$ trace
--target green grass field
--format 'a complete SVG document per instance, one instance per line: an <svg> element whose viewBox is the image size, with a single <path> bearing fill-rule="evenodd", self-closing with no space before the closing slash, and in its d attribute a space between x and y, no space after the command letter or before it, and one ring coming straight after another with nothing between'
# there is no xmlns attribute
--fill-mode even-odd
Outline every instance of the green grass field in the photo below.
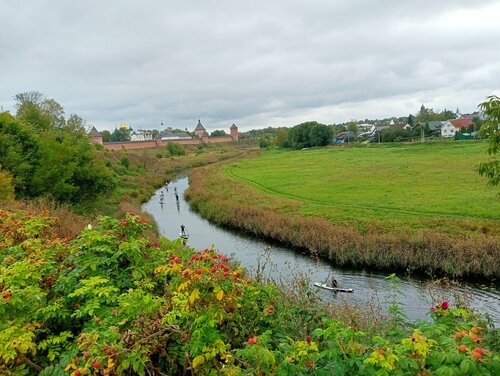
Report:
<svg viewBox="0 0 500 376"><path fill-rule="evenodd" d="M228 166L225 170L226 175L249 184L258 190L278 197L300 201L300 214L324 217L334 222L350 225L363 229L373 226L381 226L387 231L403 229L429 229L452 233L463 231L500 234L500 201L497 188L486 186L486 180L477 174L476 169L480 161L486 159L486 143L476 142L453 142L418 144L369 145L354 147L336 147L298 151L270 151L257 158L245 160Z"/></svg>

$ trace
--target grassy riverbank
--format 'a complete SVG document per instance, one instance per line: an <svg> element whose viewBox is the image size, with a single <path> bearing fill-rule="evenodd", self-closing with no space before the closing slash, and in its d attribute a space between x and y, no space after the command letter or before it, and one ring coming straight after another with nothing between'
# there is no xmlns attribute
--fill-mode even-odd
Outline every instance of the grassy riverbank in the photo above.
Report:
<svg viewBox="0 0 500 376"><path fill-rule="evenodd" d="M499 278L500 272L496 261L500 256L500 203L494 189L486 187L485 181L477 176L474 169L482 155L484 146L480 143L445 143L425 145L390 145L343 148L314 149L302 151L272 151L260 157L228 164L223 172L220 168L207 168L192 174L188 198L195 209L209 219L317 252L341 265L368 266L388 270L417 270L430 274L444 274L454 277L477 275L489 278Z"/></svg>
<svg viewBox="0 0 500 376"><path fill-rule="evenodd" d="M59 236L64 237L73 237L90 223L94 223L97 217L101 215L120 217L129 212L141 213L141 205L150 198L153 193L166 182L172 180L176 175L195 167L203 166L223 161L240 158L247 155L260 152L253 144L241 142L237 144L205 144L200 147L188 146L182 149L183 155L171 156L166 147L149 149L112 151L100 148L97 153L96 157L112 170L113 178L116 183L116 188L106 194L97 195L90 200L85 200L75 205L62 204L43 197L31 200L22 201L12 200L0 202L0 208L7 209L15 209L22 207L32 213L50 214L62 219L57 226Z"/></svg>
<svg viewBox="0 0 500 376"><path fill-rule="evenodd" d="M196 167L203 166L223 161L242 157L256 150L253 145L239 144L206 144L201 147L191 146L182 147L183 155L170 155L165 147L135 150L126 150L116 151L102 150L100 156L113 170L118 183L116 189L108 195L99 197L91 202L86 202L79 208L83 213L95 212L101 214L119 216L131 211L136 212L140 211L141 205L151 197L152 193L166 182L172 180L175 175Z"/></svg>

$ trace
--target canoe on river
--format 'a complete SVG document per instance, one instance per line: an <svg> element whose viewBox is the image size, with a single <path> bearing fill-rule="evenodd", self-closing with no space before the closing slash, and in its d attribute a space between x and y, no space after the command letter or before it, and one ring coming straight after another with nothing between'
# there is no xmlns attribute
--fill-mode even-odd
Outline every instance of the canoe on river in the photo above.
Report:
<svg viewBox="0 0 500 376"><path fill-rule="evenodd" d="M180 238L187 239L189 238L189 234L185 233L180 233L179 236Z"/></svg>
<svg viewBox="0 0 500 376"><path fill-rule="evenodd" d="M343 288L333 287L326 284L324 283L316 282L313 284L317 287L325 289L336 292L345 292L350 293L354 292L354 290L350 288Z"/></svg>

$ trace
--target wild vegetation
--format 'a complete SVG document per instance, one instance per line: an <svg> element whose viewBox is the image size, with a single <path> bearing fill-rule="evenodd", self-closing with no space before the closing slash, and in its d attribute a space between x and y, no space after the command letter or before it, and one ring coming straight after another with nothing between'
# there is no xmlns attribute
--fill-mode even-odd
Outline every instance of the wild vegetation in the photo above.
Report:
<svg viewBox="0 0 500 376"><path fill-rule="evenodd" d="M479 173L483 176L489 177L489 185L496 186L500 185L500 161L495 155L500 152L500 98L494 95L489 97L486 101L480 104L481 109L488 117L482 128L481 133L483 136L488 138L488 147L487 151L489 156L489 161L481 162L479 166Z"/></svg>
<svg viewBox="0 0 500 376"><path fill-rule="evenodd" d="M162 185L176 174L187 169L212 163L246 154L250 144L243 142L237 148L233 145L217 145L203 144L196 146L185 146L169 143L164 147L151 149L110 151L101 146L92 144L86 129L87 123L75 113L66 118L62 105L38 92L27 92L16 95L16 115L5 112L0 114L0 204L4 207L13 207L18 202L23 202L35 210L32 200L36 202L44 209L55 210L62 205L67 205L79 214L91 217L101 214L120 216L129 211L139 212L141 203L148 199L154 190Z"/></svg>
<svg viewBox="0 0 500 376"><path fill-rule="evenodd" d="M409 323L395 299L391 304L387 318L364 307L322 304L301 278L293 282L293 291L247 274L237 263L210 249L193 250L179 242L157 237L154 227L143 215L133 214L155 189L181 171L236 158L254 151L241 145L182 147L174 143L157 149L111 151L91 145L85 131L85 122L75 114L65 118L63 107L37 92L18 94L17 115L0 114L0 277L0 375L141 375L224 374L383 375L394 374L479 375L500 373L498 329L460 305L454 307L442 300L429 310L429 320ZM245 183L229 179L220 171L203 177L199 169L193 176L192 204L219 221L237 226L245 225L245 229L320 252L326 252L339 263L355 263L392 269L399 266L445 272L452 275L475 274L494 276L498 250L497 233L488 216L478 210L480 220L450 225L447 233L379 231L388 222L360 221L356 227L332 225L329 219L314 218L318 202L304 210L306 200L292 200L286 195L265 195ZM471 230L466 238L451 237L462 226ZM280 130L275 137L284 142L288 134ZM227 173L236 177L244 163ZM332 242L340 246L338 253L331 253ZM397 295L397 278L390 277Z"/></svg>
<svg viewBox="0 0 500 376"><path fill-rule="evenodd" d="M500 207L494 189L485 187L485 183L474 171L484 147L481 143L443 143L443 144L317 149L302 151L272 151L260 157L228 164L224 170L209 167L191 174L191 184L187 194L190 204L204 216L218 223L240 228L260 236L273 238L327 257L340 265L369 266L387 270L417 270L431 275L444 274L454 277L477 275L489 278L499 278L500 271L495 260L500 257L500 226L498 218Z"/></svg>
<svg viewBox="0 0 500 376"><path fill-rule="evenodd" d="M63 116L62 108L52 114L47 108L57 107L55 101L36 97L30 101L26 100L19 104L18 115L15 117L6 112L0 114L0 170L7 178L3 183L11 189L19 199L30 199L42 196L49 197L59 202L75 203L90 199L113 189L116 183L107 167L95 158L95 150L86 133L83 120L74 114L66 120Z"/></svg>
<svg viewBox="0 0 500 376"><path fill-rule="evenodd" d="M120 220L102 216L93 228L86 229L73 239L60 238L54 230L60 220L54 217L32 214L24 210L0 211L0 373L7 375L144 375L220 374L227 375L252 374L281 375L287 374L320 375L326 374L351 375L413 375L417 374L456 375L499 374L500 368L498 332L463 307L453 307L445 300L430 309L428 322L407 323L396 301L391 305L391 315L374 326L359 312L353 312L350 320L338 320L330 313L337 308L320 305L306 287L291 294L272 284L262 284L250 278L241 267L224 256L209 249L197 250L184 247L180 242L148 237L143 233L151 227L143 217L130 213Z"/></svg>

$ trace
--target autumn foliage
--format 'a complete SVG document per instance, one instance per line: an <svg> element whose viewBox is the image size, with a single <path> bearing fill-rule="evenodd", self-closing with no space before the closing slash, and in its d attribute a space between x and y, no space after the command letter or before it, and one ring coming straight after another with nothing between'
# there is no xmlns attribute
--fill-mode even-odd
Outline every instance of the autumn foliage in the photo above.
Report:
<svg viewBox="0 0 500 376"><path fill-rule="evenodd" d="M430 311L430 320L414 323L388 319L379 330L367 331L351 323L333 319L311 294L299 303L272 284L263 284L251 279L237 263L211 249L196 250L185 247L180 240L150 239L143 234L151 227L143 217L130 213L120 220L102 216L97 225L86 227L75 239L59 238L55 230L60 219L23 210L11 211L0 210L0 375L150 375L217 374L228 375L251 374L284 375L357 374L361 375L386 374L499 374L500 362L495 331L484 321L462 308L453 308L446 302L441 302Z"/></svg>

